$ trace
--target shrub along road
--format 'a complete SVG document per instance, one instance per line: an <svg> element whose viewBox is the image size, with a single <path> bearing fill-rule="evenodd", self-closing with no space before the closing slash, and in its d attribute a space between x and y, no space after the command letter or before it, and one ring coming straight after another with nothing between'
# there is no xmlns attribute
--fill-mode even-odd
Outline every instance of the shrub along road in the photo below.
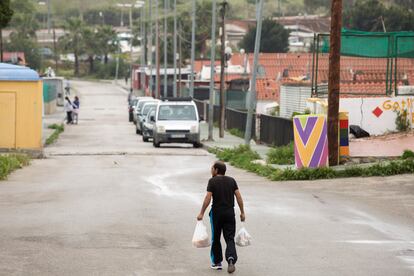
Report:
<svg viewBox="0 0 414 276"><path fill-rule="evenodd" d="M109 84L75 82L82 96L79 125L66 126L58 141L46 149L47 159L32 160L32 165L10 175L8 180L0 182L0 274L17 275L212 275L209 266L209 249L192 249L191 239L208 178L210 166L215 157L203 150L178 145L156 149L149 143L144 143L127 120L126 93ZM246 202L247 228L253 238L253 246L239 249L238 275L412 275L414 258L414 175L402 175L390 177L359 178L296 182L274 182L230 166L228 173L236 178Z"/></svg>

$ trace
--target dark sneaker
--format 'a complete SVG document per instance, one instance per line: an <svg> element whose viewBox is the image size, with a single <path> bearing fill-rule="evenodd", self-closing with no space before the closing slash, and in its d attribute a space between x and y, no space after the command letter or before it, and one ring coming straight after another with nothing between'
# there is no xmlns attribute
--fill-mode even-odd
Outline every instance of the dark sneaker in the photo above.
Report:
<svg viewBox="0 0 414 276"><path fill-rule="evenodd" d="M211 269L218 270L222 270L222 264L220 263L216 264L211 264Z"/></svg>
<svg viewBox="0 0 414 276"><path fill-rule="evenodd" d="M235 272L236 269L234 263L233 264L233 259L229 259L228 266L228 273L232 273Z"/></svg>

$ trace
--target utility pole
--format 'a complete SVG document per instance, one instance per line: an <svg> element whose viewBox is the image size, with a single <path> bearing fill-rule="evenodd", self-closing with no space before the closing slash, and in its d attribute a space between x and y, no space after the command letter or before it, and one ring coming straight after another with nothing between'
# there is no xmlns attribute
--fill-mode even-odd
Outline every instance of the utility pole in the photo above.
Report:
<svg viewBox="0 0 414 276"><path fill-rule="evenodd" d="M281 13L281 0L278 0L278 17L280 18L282 16Z"/></svg>
<svg viewBox="0 0 414 276"><path fill-rule="evenodd" d="M222 138L224 137L225 113L225 88L224 90L225 83L224 85L225 78L224 80L225 74L225 17L226 11L228 4L226 0L225 0L220 4L221 8L221 26L220 30L221 40L221 61L220 84L220 120L219 137Z"/></svg>
<svg viewBox="0 0 414 276"><path fill-rule="evenodd" d="M160 90L160 60L159 41L159 2L160 1L156 0L156 45L156 94L156 98L158 98L159 99L161 95Z"/></svg>
<svg viewBox="0 0 414 276"><path fill-rule="evenodd" d="M141 90L144 90L145 74L146 63L145 60L146 49L146 45L145 22L145 11L144 7L142 7L141 12L141 19L140 17L141 25L141 69L144 71L141 71Z"/></svg>
<svg viewBox="0 0 414 276"><path fill-rule="evenodd" d="M153 79L152 75L153 67L153 36L152 31L153 33L152 22L152 0L149 0L149 62L148 60L149 66L150 75L149 82L151 96L152 96L153 90Z"/></svg>
<svg viewBox="0 0 414 276"><path fill-rule="evenodd" d="M338 120L340 93L340 61L341 39L342 6L342 0L332 0L331 11L331 20L330 43L329 66L328 96L328 131L329 153L329 164L332 166L338 165L339 160L338 156L339 152L338 145Z"/></svg>
<svg viewBox="0 0 414 276"><path fill-rule="evenodd" d="M196 19L195 21L196 15L196 0L192 0L192 27L191 46L191 65L190 84L190 96L193 97L194 97L194 73L195 53L195 37Z"/></svg>
<svg viewBox="0 0 414 276"><path fill-rule="evenodd" d="M177 0L174 0L174 26L173 45L173 64L174 70L173 89L173 97L177 97L177 12L176 8L177 4Z"/></svg>
<svg viewBox="0 0 414 276"><path fill-rule="evenodd" d="M167 97L168 95L168 76L167 72L168 62L168 52L167 54L168 48L167 50L168 45L167 30L168 27L167 22L168 10L169 6L167 2L169 0L164 0L164 87L163 89L164 97Z"/></svg>
<svg viewBox="0 0 414 276"><path fill-rule="evenodd" d="M130 82L130 91L134 90L133 89L133 68L133 29L132 14L132 10L134 6L133 3L130 7L129 14L129 22L131 35L130 38L130 71L129 76L131 81Z"/></svg>
<svg viewBox="0 0 414 276"><path fill-rule="evenodd" d="M182 58L182 43L181 30L182 32L181 22L179 22L178 35L178 56L178 87L177 91L178 97L180 97L182 96L181 91L181 84L182 78L181 74Z"/></svg>
<svg viewBox="0 0 414 276"><path fill-rule="evenodd" d="M252 130L253 114L254 110L256 107L256 81L257 77L258 59L260 48L261 34L262 26L263 4L264 0L260 0L259 6L255 6L259 9L256 13L257 15L257 25L255 41L254 57L252 78L250 84L250 92L248 104L248 112L246 125L245 136L245 144L248 145L250 144Z"/></svg>
<svg viewBox="0 0 414 276"><path fill-rule="evenodd" d="M216 35L216 0L212 0L212 22L211 43L211 47L210 68L211 66L210 75L210 83L209 104L208 127L208 139L209 141L213 141L213 133L214 107L215 87L214 83L215 67L215 57Z"/></svg>
<svg viewBox="0 0 414 276"><path fill-rule="evenodd" d="M50 34L51 26L51 15L50 0L47 0L47 14L48 12L47 19L47 24L48 34Z"/></svg>
<svg viewBox="0 0 414 276"><path fill-rule="evenodd" d="M53 25L53 44L54 52L55 68L55 72L57 76L58 70L58 58L57 51L56 38L56 34L54 24Z"/></svg>

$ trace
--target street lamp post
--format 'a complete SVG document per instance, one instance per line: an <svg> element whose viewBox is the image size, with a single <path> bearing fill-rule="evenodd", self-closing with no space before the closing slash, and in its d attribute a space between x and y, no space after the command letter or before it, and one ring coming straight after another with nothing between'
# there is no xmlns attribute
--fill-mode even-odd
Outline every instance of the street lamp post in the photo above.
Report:
<svg viewBox="0 0 414 276"><path fill-rule="evenodd" d="M125 8L129 8L129 13L130 41L130 79L131 77L130 85L130 89L132 92L133 86L132 80L133 72L132 73L133 65L133 24L132 11L134 7L136 8L140 8L144 6L145 2L143 1L141 1L137 0L135 4L131 4L125 3L127 4L119 3L116 5L122 8L121 9Z"/></svg>
<svg viewBox="0 0 414 276"><path fill-rule="evenodd" d="M209 105L208 128L208 139L209 141L213 141L213 129L214 111L214 107L215 87L214 83L215 65L215 57L216 35L216 0L212 0L212 24L211 41L211 45L210 68L210 82Z"/></svg>
<svg viewBox="0 0 414 276"><path fill-rule="evenodd" d="M160 60L159 41L159 4L158 0L156 0L156 94L156 98L160 98L160 93L161 95L160 88Z"/></svg>
<svg viewBox="0 0 414 276"><path fill-rule="evenodd" d="M196 22L195 17L196 19L196 0L193 0L192 3L192 23L191 50L191 65L190 84L190 96L193 97L194 97L194 73L195 53L195 36Z"/></svg>
<svg viewBox="0 0 414 276"><path fill-rule="evenodd" d="M164 97L167 97L168 95L168 77L167 73L168 61L168 52L167 54L168 47L167 49L168 45L167 31L168 27L167 22L168 11L169 5L168 0L164 0L164 82L163 93Z"/></svg>
<svg viewBox="0 0 414 276"><path fill-rule="evenodd" d="M174 26L173 45L173 57L174 55L173 64L174 69L173 92L173 96L176 97L177 97L177 12L176 10L177 2L178 1L174 0Z"/></svg>

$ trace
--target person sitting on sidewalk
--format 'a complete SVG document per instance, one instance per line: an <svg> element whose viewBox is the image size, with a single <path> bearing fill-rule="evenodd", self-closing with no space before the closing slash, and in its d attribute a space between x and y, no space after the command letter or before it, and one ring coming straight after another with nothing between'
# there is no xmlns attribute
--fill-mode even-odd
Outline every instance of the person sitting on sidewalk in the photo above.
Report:
<svg viewBox="0 0 414 276"><path fill-rule="evenodd" d="M234 197L236 197L241 213L240 217L242 222L245 221L244 204L236 181L231 177L225 176L226 170L226 166L222 161L218 161L213 164L211 170L212 178L208 181L207 192L201 210L196 220L202 220L205 212L213 197L213 202L210 213L210 219L212 231L211 260L211 268L217 270L221 270L223 258L220 240L222 231L227 245L225 256L228 263L228 272L232 274L235 270L235 265L237 261L237 255L234 238L235 236L236 224L234 206Z"/></svg>

